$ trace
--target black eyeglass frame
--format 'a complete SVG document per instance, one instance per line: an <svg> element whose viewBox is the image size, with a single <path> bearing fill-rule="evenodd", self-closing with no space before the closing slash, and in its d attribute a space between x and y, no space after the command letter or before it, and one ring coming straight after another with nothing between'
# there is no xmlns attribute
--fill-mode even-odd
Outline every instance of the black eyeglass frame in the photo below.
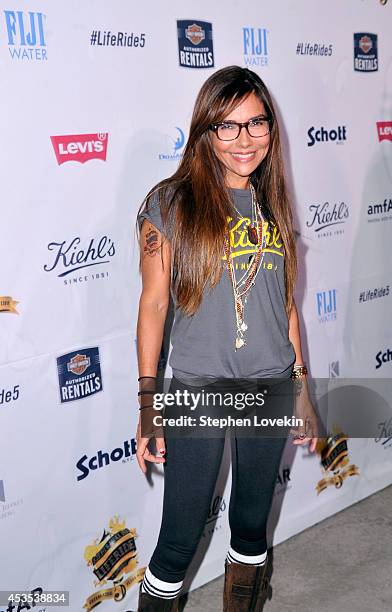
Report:
<svg viewBox="0 0 392 612"><path fill-rule="evenodd" d="M271 133L273 121L273 117L267 117L260 115L262 116L255 117L246 122L241 123L232 121L224 121L211 124L208 129L214 132L219 140L227 142L237 139L240 135L243 128L246 128L248 135L252 138L262 138ZM269 131L261 136L253 136L249 131L249 124L260 119L267 121L269 127ZM227 125L227 124L239 127L238 135L233 138L227 139L221 139L218 134L218 128L223 125Z"/></svg>

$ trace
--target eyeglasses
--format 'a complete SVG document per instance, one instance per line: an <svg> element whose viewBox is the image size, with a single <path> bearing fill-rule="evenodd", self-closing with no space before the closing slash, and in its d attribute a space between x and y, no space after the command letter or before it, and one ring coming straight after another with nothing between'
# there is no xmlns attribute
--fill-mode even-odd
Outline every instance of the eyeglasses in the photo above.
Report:
<svg viewBox="0 0 392 612"><path fill-rule="evenodd" d="M259 138L268 135L270 132L272 122L273 121L263 116L251 119L247 122L241 123L230 121L225 121L209 125L209 129L213 131L220 140L227 141L235 140L240 135L242 128L246 128L246 129L250 137Z"/></svg>

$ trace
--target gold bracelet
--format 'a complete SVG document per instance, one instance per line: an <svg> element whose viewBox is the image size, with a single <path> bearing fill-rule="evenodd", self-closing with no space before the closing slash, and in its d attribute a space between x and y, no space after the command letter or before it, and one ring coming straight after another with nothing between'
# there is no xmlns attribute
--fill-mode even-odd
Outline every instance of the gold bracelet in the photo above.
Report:
<svg viewBox="0 0 392 612"><path fill-rule="evenodd" d="M296 379L308 374L308 372L306 364L301 364L299 365L295 365L292 370L291 377L292 379Z"/></svg>

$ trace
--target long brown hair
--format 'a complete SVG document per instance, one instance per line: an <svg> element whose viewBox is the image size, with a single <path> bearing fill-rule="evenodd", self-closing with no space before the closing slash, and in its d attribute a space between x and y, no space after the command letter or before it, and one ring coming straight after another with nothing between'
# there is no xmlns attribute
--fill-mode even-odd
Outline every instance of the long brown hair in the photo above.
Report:
<svg viewBox="0 0 392 612"><path fill-rule="evenodd" d="M269 149L266 156L250 178L256 190L258 202L263 203L280 231L285 255L286 312L290 314L297 271L297 263L292 213L287 193L277 118L268 89L258 75L249 69L236 66L230 66L213 73L202 86L195 103L188 140L178 170L170 177L160 182L147 195L138 212L148 208L152 195L157 196L164 224L174 212L171 240L172 257L171 266L171 277L177 306L190 316L200 307L204 291L208 284L212 289L219 282L223 268L219 263L223 253L223 242L227 226L227 216L233 216L233 203L225 181L224 167L214 153L209 126L222 120L250 94L254 93L264 105L271 125Z"/></svg>

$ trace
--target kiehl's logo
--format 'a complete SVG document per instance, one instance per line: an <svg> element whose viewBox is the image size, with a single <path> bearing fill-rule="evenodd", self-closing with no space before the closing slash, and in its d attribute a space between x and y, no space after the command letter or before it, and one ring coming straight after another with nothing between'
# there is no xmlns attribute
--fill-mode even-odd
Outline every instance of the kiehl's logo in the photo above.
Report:
<svg viewBox="0 0 392 612"><path fill-rule="evenodd" d="M108 138L108 133L98 133L94 134L65 135L61 136L51 136L52 143L59 166L68 161L74 161L84 163L93 159L100 159L106 162Z"/></svg>
<svg viewBox="0 0 392 612"><path fill-rule="evenodd" d="M392 142L392 121L383 121L381 122L377 122L377 128L379 140L380 142L383 140L391 140Z"/></svg>

